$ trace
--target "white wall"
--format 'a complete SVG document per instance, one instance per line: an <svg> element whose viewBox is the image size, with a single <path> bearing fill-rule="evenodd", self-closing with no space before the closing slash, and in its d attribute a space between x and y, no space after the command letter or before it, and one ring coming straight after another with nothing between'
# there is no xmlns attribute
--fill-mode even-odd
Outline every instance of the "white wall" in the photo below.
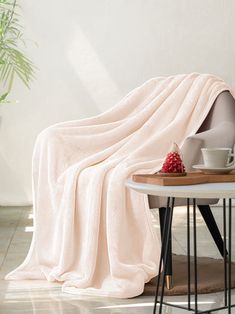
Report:
<svg viewBox="0 0 235 314"><path fill-rule="evenodd" d="M11 95L20 103L1 106L0 111L0 204L23 204L31 201L31 156L35 137L42 129L56 122L73 119L78 119L96 114L112 106L131 89L154 76L193 72L209 72L220 76L235 88L235 42L234 38L235 24L235 0L229 0L73 0L21 0L23 20L27 37L36 41L38 45L29 44L28 52L39 69L36 80L29 92L19 82Z"/></svg>

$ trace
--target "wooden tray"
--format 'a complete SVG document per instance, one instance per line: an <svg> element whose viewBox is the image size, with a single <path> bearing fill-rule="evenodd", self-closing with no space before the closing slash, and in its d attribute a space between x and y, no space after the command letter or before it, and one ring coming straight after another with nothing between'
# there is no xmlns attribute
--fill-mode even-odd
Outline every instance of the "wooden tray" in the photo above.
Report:
<svg viewBox="0 0 235 314"><path fill-rule="evenodd" d="M209 183L230 182L235 182L235 171L230 172L232 173L226 174L204 174L200 172L188 172L186 176L178 177L170 177L162 176L155 174L149 175L151 174L141 174L133 175L132 177L133 181L141 183L154 184L166 186L188 185L198 184L203 183Z"/></svg>

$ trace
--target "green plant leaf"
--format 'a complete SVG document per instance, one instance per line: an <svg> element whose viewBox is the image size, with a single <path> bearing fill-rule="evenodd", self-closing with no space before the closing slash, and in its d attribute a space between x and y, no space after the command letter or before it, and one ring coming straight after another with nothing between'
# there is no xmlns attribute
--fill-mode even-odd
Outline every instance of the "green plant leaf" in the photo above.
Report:
<svg viewBox="0 0 235 314"><path fill-rule="evenodd" d="M21 47L25 47L25 42L22 30L23 29L19 22L19 16L15 9L19 7L16 0L0 0L0 84L7 92L0 96L7 95L4 97L7 97L12 88L14 81L16 75L22 81L25 86L29 87L30 82L33 80L36 68L32 62L25 54Z"/></svg>
<svg viewBox="0 0 235 314"><path fill-rule="evenodd" d="M0 96L0 103L4 102L4 101L7 97L9 93L7 92L8 93L4 93L4 94Z"/></svg>

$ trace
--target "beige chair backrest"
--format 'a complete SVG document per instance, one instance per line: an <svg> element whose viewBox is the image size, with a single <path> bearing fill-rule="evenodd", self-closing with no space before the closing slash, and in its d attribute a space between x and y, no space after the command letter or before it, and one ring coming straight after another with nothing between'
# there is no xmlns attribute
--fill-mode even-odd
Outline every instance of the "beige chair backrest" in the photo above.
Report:
<svg viewBox="0 0 235 314"><path fill-rule="evenodd" d="M196 134L187 138L181 150L187 171L192 170L192 164L198 164L202 163L201 147L229 147L233 148L235 141L235 100L230 93L227 91L221 93L217 98L214 103L211 109L202 125Z"/></svg>
<svg viewBox="0 0 235 314"><path fill-rule="evenodd" d="M235 100L228 90L219 94L219 95L215 101L207 117L198 131L198 133L217 127L220 123L225 122L230 122L234 124L235 124Z"/></svg>

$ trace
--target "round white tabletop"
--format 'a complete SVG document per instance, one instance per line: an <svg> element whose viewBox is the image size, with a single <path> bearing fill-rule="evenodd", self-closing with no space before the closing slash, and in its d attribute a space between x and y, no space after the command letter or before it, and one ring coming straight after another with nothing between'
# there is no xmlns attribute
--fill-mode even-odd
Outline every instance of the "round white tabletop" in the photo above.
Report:
<svg viewBox="0 0 235 314"><path fill-rule="evenodd" d="M139 192L150 195L163 196L168 197L191 198L228 198L235 199L235 182L217 183L209 183L192 185L174 186L165 186L149 184L135 182L130 179L126 181L126 186Z"/></svg>

